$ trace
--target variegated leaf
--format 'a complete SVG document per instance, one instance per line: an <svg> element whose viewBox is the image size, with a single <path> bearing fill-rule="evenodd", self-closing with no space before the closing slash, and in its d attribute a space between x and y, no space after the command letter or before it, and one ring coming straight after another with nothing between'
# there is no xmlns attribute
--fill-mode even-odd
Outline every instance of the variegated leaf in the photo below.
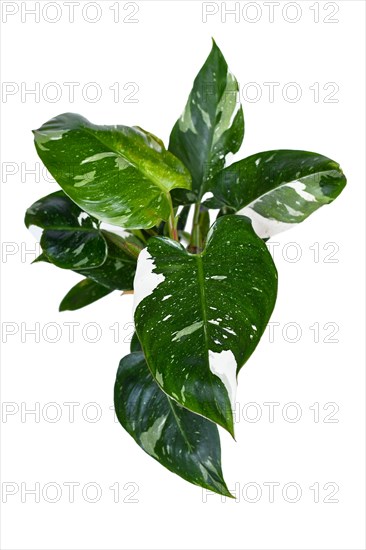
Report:
<svg viewBox="0 0 366 550"><path fill-rule="evenodd" d="M132 290L136 267L136 259L126 252L125 239L116 235L112 239L109 232L103 231L103 234L107 242L108 248L108 254L106 260L102 266L95 268L79 270L79 273L108 288L111 290Z"/></svg>
<svg viewBox="0 0 366 550"><path fill-rule="evenodd" d="M25 223L28 228L35 226L42 229L41 245L44 253L51 262L60 268L79 270L84 266L94 268L103 264L107 256L107 243L96 222L67 197L63 192L59 191L40 199L27 209L25 217Z"/></svg>
<svg viewBox="0 0 366 550"><path fill-rule="evenodd" d="M187 410L171 399L159 388L152 376L146 364L143 353L137 352L126 356L120 361L115 387L115 410L120 423L144 451L172 472L192 483L226 496L231 496L224 481L221 468L220 443L217 427L211 422Z"/></svg>
<svg viewBox="0 0 366 550"><path fill-rule="evenodd" d="M292 227L296 224L301 222L323 205L331 203L341 192L346 184L346 179L338 163L317 153L293 150L274 150L256 154L246 158L226 168L217 175L211 185L210 190L213 194L213 198L206 200L206 206L213 208L224 208L228 211L244 215L252 219L254 229L260 237L266 238Z"/></svg>
<svg viewBox="0 0 366 550"><path fill-rule="evenodd" d="M277 273L270 254L262 240L254 233L249 219L241 216L224 216L213 225L208 236L206 247L202 254L190 254L179 243L163 237L152 238L140 255L134 283L135 293L135 327L149 367L157 382L166 393L185 407L210 419L233 433L232 409L234 405L237 373L255 349L271 315L275 303L277 288Z"/></svg>
<svg viewBox="0 0 366 550"><path fill-rule="evenodd" d="M180 187L190 189L191 179L189 173L179 160L167 150L159 139L138 127L114 126L96 126L77 114L66 113L58 116L45 123L40 129L34 131L36 149L44 164L68 196L85 211L102 221L128 228L149 228L169 218L169 193L172 189Z"/></svg>
<svg viewBox="0 0 366 550"><path fill-rule="evenodd" d="M108 231L100 230L94 220L86 213L81 210L62 190L41 199L32 205L26 212L25 223L29 229L34 225L42 230L40 241L43 252L36 260L51 263L57 266L73 270L110 290L132 290L136 266L136 258L143 245L135 236L129 235L124 238ZM82 237L87 238L89 234L96 235L101 239L104 246L103 263L96 265L93 249L89 253L91 237L83 249L79 243L81 238L80 233ZM67 246L64 244L67 236ZM80 228L77 223L83 224Z"/></svg>
<svg viewBox="0 0 366 550"><path fill-rule="evenodd" d="M242 142L244 133L244 123L243 112L240 104L238 83L229 70L226 62L218 46L213 42L212 49L206 61L196 77L184 111L182 115L175 124L170 137L169 150L181 159L192 175L192 192L177 191L174 195L180 198L181 202L195 202L202 197L213 176L225 166L225 156L230 152L234 153L238 151Z"/></svg>

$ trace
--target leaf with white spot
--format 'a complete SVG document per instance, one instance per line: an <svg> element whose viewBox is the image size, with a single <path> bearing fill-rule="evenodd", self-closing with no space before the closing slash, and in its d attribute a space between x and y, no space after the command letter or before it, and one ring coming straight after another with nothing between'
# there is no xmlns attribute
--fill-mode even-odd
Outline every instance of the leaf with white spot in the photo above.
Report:
<svg viewBox="0 0 366 550"><path fill-rule="evenodd" d="M59 311L74 311L80 309L93 303L111 293L112 290L89 279L84 279L70 289L61 302L59 307Z"/></svg>
<svg viewBox="0 0 366 550"><path fill-rule="evenodd" d="M252 219L254 229L260 237L265 238L292 227L296 224L301 222L323 205L331 203L341 192L346 184L346 179L338 163L317 153L293 150L274 150L256 154L246 158L222 170L214 179L210 187L214 197L206 201L206 206L212 208L223 208L230 213L237 212Z"/></svg>
<svg viewBox="0 0 366 550"><path fill-rule="evenodd" d="M96 126L77 114L67 113L58 116L45 123L42 127L34 131L36 149L44 164L68 196L84 210L99 220L127 228L150 228L169 217L169 192L175 188L190 189L191 179L187 170L173 154L166 150L160 139L138 127L114 126Z"/></svg>
<svg viewBox="0 0 366 550"><path fill-rule="evenodd" d="M143 450L172 472L192 483L223 495L231 497L224 480L221 467L220 448L220 442L217 427L211 422L189 411L168 397L157 385L146 364L143 353L136 352L128 355L121 360L117 374L114 397L115 409L119 422L134 439Z"/></svg>
<svg viewBox="0 0 366 550"><path fill-rule="evenodd" d="M151 238L139 257L134 284L135 292L135 327L149 367L157 382L166 393L185 407L214 421L233 433L232 409L235 401L236 377L239 370L254 351L267 324L275 304L277 289L277 273L270 254L262 240L254 233L249 219L241 216L224 216L217 221L210 230L205 249L201 254L190 254L178 243L163 237Z"/></svg>
<svg viewBox="0 0 366 550"><path fill-rule="evenodd" d="M206 61L196 77L184 111L171 132L169 150L181 160L189 170L192 176L192 192L176 191L173 195L183 202L195 202L202 197L213 176L225 166L225 157L229 152L234 153L239 150L244 136L244 123L243 112L240 104L238 83L229 70L226 62L220 50L213 40L212 49Z"/></svg>
<svg viewBox="0 0 366 550"><path fill-rule="evenodd" d="M96 222L89 215L84 212L61 191L49 195L35 202L26 212L25 223L28 228L35 226L42 229L41 244L43 251L49 261L61 268L79 270L86 266L94 268L103 264L107 256L107 243Z"/></svg>
<svg viewBox="0 0 366 550"><path fill-rule="evenodd" d="M94 220L77 206L62 190L41 199L32 205L26 212L25 222L28 228L35 226L41 229L40 243L44 252L35 261L48 262L62 268L72 269L90 279L87 285L82 288L84 296L79 295L80 301L88 301L87 292L90 299L93 293L105 295L114 290L132 290L136 266L136 256L143 245L137 238L131 235L124 238L104 230L100 230ZM77 285L71 291L71 301L76 300L76 292L81 289ZM97 253L101 247L101 259L103 263L97 262ZM104 290L92 285L92 281L102 286ZM82 248L80 242L84 237L86 244ZM68 294L67 305L71 305Z"/></svg>
<svg viewBox="0 0 366 550"><path fill-rule="evenodd" d="M136 259L130 256L125 250L124 243L127 239L114 235L112 240L109 232L103 231L108 247L108 254L106 260L100 267L88 269L79 270L79 273L112 290L132 290L136 267Z"/></svg>

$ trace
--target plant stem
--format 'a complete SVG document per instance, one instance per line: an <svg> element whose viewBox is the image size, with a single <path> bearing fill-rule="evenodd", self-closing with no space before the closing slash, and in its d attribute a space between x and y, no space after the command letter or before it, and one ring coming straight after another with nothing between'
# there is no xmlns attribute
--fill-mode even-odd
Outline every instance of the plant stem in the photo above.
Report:
<svg viewBox="0 0 366 550"><path fill-rule="evenodd" d="M199 222L200 210L201 204L199 200L195 205L193 219L193 224L191 238L188 249L191 252L195 253L200 252L201 246L202 245L201 240L201 234Z"/></svg>
<svg viewBox="0 0 366 550"><path fill-rule="evenodd" d="M141 230L134 230L130 232L142 241L142 242L146 244L146 239L143 234Z"/></svg>
<svg viewBox="0 0 366 550"><path fill-rule="evenodd" d="M178 236L178 234L176 224L175 215L171 197L170 192L167 196L170 208L170 215L168 220L169 234L169 235L172 240L179 241Z"/></svg>

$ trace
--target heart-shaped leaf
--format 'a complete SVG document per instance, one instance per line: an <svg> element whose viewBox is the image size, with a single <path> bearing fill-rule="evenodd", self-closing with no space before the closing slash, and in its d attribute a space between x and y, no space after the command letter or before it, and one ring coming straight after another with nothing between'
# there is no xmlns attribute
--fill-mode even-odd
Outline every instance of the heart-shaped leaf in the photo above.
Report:
<svg viewBox="0 0 366 550"><path fill-rule="evenodd" d="M293 150L277 150L259 153L246 158L222 170L214 179L210 187L214 197L206 201L206 206L213 208L225 208L232 212L237 212L252 219L254 229L260 237L265 238L287 229L304 220L320 207L333 201L341 192L346 184L346 179L338 163L317 153Z"/></svg>
<svg viewBox="0 0 366 550"><path fill-rule="evenodd" d="M143 353L138 352L129 354L121 360L117 374L114 401L116 414L120 423L135 440L142 449L168 469L191 483L208 489L223 495L231 497L224 480L221 468L220 449L220 442L217 427L211 422L187 410L168 397L158 386L152 376L146 364Z"/></svg>
<svg viewBox="0 0 366 550"><path fill-rule="evenodd" d="M107 244L95 221L60 191L49 195L35 202L27 211L25 217L25 224L29 229L32 225L43 229L41 240L42 249L49 260L60 268L79 270L84 266L93 267L101 266L107 257Z"/></svg>
<svg viewBox="0 0 366 550"><path fill-rule="evenodd" d="M170 213L170 190L178 187L190 189L191 179L187 170L175 156L166 150L162 142L153 135L137 127L115 126L97 126L77 114L67 113L58 116L45 123L40 129L34 131L36 149L44 164L68 196L84 210L100 220L127 228L149 228L168 218Z"/></svg>
<svg viewBox="0 0 366 550"><path fill-rule="evenodd" d="M202 197L213 176L225 166L225 156L230 152L234 153L238 151L242 142L244 134L244 121L242 109L240 105L238 84L235 78L230 72L223 56L214 41L212 49L206 61L196 77L184 111L182 115L175 124L170 137L169 150L181 159L192 175L192 191L188 193L179 191L174 194L183 202L195 202Z"/></svg>
<svg viewBox="0 0 366 550"><path fill-rule="evenodd" d="M59 307L59 311L74 311L89 305L111 293L112 290L89 279L84 279L70 289L61 302Z"/></svg>
<svg viewBox="0 0 366 550"><path fill-rule="evenodd" d="M140 255L134 284L135 290L135 327L149 367L157 382L166 393L185 407L210 419L233 433L232 409L234 405L237 373L256 347L271 315L276 300L277 284L277 271L265 244L254 232L249 219L241 216L226 216L219 219L210 230L205 249L202 254L190 254L179 243L163 237L152 238Z"/></svg>

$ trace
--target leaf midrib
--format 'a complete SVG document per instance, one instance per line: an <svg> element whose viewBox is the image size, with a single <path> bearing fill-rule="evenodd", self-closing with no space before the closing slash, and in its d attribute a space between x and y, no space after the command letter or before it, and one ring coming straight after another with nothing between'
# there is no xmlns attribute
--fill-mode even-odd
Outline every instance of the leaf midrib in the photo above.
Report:
<svg viewBox="0 0 366 550"><path fill-rule="evenodd" d="M186 443L189 450L191 452L194 450L187 437L185 431L182 426L181 422L174 409L171 398L170 397L166 395L167 400L175 420L181 433L183 438Z"/></svg>
<svg viewBox="0 0 366 550"><path fill-rule="evenodd" d="M205 291L204 284L204 277L202 256L198 254L196 255L197 265L197 271L199 287L200 299L202 315L203 325L207 356L207 363L209 358L208 355L209 344L208 331L208 324L206 306L207 306L206 301Z"/></svg>
<svg viewBox="0 0 366 550"><path fill-rule="evenodd" d="M91 228L76 226L48 226L46 227L40 228L46 231L79 231L93 233L97 234L104 238L100 231L99 230L95 228Z"/></svg>
<svg viewBox="0 0 366 550"><path fill-rule="evenodd" d="M207 365L211 373L210 365L209 354L209 338L208 331L207 306L205 288L205 280L203 266L202 254L193 255L196 257L198 270L197 272L198 276L199 287L202 315L204 334ZM217 407L217 411L220 411L220 407L217 401L216 396L214 390L213 392L213 396L215 404ZM211 389L213 390L213 377L210 377Z"/></svg>
<svg viewBox="0 0 366 550"><path fill-rule="evenodd" d="M118 156L126 161L134 168L149 180L153 182L156 186L162 190L166 196L170 190L161 183L158 179L151 175L151 173L147 172L142 169L140 165L136 165L128 156L123 154L119 151L112 147L109 143L107 144L101 137L97 135L90 129L86 125L81 127L90 135L110 150L114 152Z"/></svg>
<svg viewBox="0 0 366 550"><path fill-rule="evenodd" d="M237 209L238 210L242 209L252 204L266 196L277 191L295 181L301 181L305 178L316 175L324 175L338 170L333 169L331 170L324 170L317 172L312 173L314 174L308 174L295 179L291 179L280 184L279 185L275 185L270 189L264 193L260 194L255 198L244 204ZM245 185L245 177L241 180ZM339 170L339 173L342 174L341 170ZM328 197L325 194L324 197ZM231 205L226 205L229 206Z"/></svg>

